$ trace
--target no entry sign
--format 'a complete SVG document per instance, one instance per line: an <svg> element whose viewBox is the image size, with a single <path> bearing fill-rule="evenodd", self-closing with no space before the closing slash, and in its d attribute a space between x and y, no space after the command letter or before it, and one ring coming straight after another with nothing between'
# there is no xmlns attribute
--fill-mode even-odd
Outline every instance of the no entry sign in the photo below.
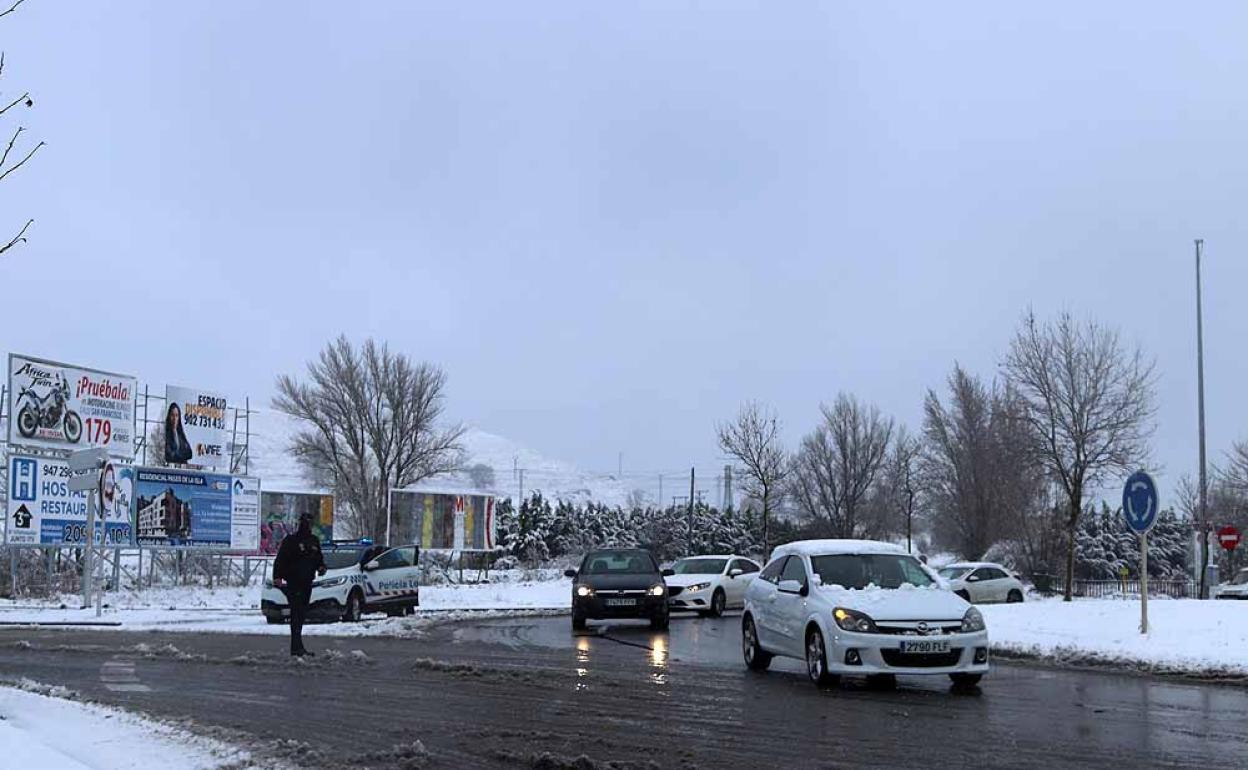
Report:
<svg viewBox="0 0 1248 770"><path fill-rule="evenodd" d="M1240 531L1232 526L1225 526L1218 530L1217 534L1220 545L1227 551L1232 551L1240 544L1242 537Z"/></svg>

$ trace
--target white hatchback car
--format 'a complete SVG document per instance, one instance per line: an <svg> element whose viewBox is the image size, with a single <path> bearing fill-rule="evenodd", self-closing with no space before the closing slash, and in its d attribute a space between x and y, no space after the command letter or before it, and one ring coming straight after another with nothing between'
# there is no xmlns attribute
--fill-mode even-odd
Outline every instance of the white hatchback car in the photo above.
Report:
<svg viewBox="0 0 1248 770"><path fill-rule="evenodd" d="M762 569L759 564L748 558L732 555L710 555L680 559L671 566L675 574L664 578L668 589L670 610L694 610L713 617L720 617L725 610L743 607L746 589Z"/></svg>
<svg viewBox="0 0 1248 770"><path fill-rule="evenodd" d="M818 685L834 684L841 675L866 675L879 681L893 681L896 675L948 675L957 686L974 686L989 669L989 639L981 613L960 597L943 588L932 573L902 548L888 543L860 540L811 540L776 547L770 561L747 591L742 630L743 656L749 669L765 670L775 655L805 659L808 676Z"/></svg>
<svg viewBox="0 0 1248 770"><path fill-rule="evenodd" d="M982 603L997 602L1018 603L1024 601L1025 587L1017 576L999 564L983 562L961 562L948 565L938 570L938 574L950 584L950 589L972 603Z"/></svg>

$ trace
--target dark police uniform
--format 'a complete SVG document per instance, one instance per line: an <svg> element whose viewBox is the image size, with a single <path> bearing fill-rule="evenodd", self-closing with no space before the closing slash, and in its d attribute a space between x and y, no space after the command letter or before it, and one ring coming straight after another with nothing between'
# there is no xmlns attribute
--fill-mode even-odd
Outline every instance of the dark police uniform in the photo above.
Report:
<svg viewBox="0 0 1248 770"><path fill-rule="evenodd" d="M273 566L273 579L286 581L281 587L287 598L290 610L291 646L291 655L307 655L303 645L301 631L305 620L313 582L317 574L325 572L325 565L320 543L309 527L301 526L299 530L285 537L279 547Z"/></svg>

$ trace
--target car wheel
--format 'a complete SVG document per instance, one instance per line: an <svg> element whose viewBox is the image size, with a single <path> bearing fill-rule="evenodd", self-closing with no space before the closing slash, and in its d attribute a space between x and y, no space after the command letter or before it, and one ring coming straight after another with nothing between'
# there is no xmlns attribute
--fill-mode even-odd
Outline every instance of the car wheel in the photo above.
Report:
<svg viewBox="0 0 1248 770"><path fill-rule="evenodd" d="M572 616L572 627L574 631L578 631L585 630L587 626L587 621L585 616L574 613Z"/></svg>
<svg viewBox="0 0 1248 770"><path fill-rule="evenodd" d="M774 656L762 649L759 643L756 629L751 616L747 615L743 618L742 629L742 643L744 660L749 670L762 671L768 668Z"/></svg>
<svg viewBox="0 0 1248 770"><path fill-rule="evenodd" d="M955 673L948 675L956 688L970 688L976 686L981 680L983 675L980 673Z"/></svg>
<svg viewBox="0 0 1248 770"><path fill-rule="evenodd" d="M1006 603L1021 603L1024 601L1024 597L1021 591L1017 589L1013 589L1008 592Z"/></svg>
<svg viewBox="0 0 1248 770"><path fill-rule="evenodd" d="M807 632L806 647L806 660L808 676L813 683L820 687L825 687L833 685L839 681L839 676L828 673L826 650L822 633L818 628L812 628Z"/></svg>
<svg viewBox="0 0 1248 770"><path fill-rule="evenodd" d="M958 590L954 593L969 603L971 600L969 594L966 590Z"/></svg>
<svg viewBox="0 0 1248 770"><path fill-rule="evenodd" d="M710 608L708 614L712 617L718 618L722 616L726 607L726 596L723 590L717 588L713 595Z"/></svg>
<svg viewBox="0 0 1248 770"><path fill-rule="evenodd" d="M362 596L359 591L352 591L348 597L345 609L342 618L342 622L357 622L361 619L363 612L363 601Z"/></svg>

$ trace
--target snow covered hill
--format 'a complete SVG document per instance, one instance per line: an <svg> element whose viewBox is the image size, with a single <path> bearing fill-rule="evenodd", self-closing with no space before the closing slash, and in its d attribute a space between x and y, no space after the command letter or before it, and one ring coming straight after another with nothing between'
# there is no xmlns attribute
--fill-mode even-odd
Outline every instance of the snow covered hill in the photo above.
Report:
<svg viewBox="0 0 1248 770"><path fill-rule="evenodd" d="M630 490L626 484L609 475L586 472L567 462L548 458L533 449L501 436L470 426L462 441L466 451L465 467L482 466L489 469L434 479L420 486L430 489L451 490L474 490L515 498L519 491L519 480L516 468L524 469L524 495L539 490L549 498L581 503L593 501L613 505L624 505ZM264 489L283 491L312 490L288 449L290 438L298 428L297 421L282 413L271 410L261 410L252 414L248 473L260 477Z"/></svg>

